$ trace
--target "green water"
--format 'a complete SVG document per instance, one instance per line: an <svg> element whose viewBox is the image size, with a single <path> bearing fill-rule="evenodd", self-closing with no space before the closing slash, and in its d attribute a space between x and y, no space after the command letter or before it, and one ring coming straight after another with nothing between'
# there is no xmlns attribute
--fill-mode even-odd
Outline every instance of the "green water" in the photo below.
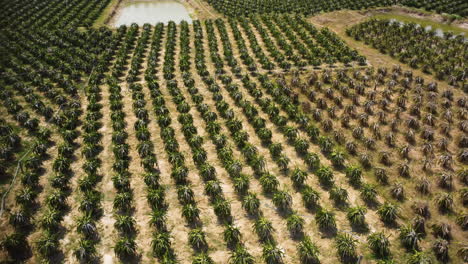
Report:
<svg viewBox="0 0 468 264"><path fill-rule="evenodd" d="M151 1L132 1L127 3L118 11L114 20L113 25L117 27L121 25L128 25L135 23L142 25L146 23L153 24L160 22L166 23L172 21L178 23L183 20L184 20L190 23L192 20L186 7L180 2L173 0L155 0Z"/></svg>

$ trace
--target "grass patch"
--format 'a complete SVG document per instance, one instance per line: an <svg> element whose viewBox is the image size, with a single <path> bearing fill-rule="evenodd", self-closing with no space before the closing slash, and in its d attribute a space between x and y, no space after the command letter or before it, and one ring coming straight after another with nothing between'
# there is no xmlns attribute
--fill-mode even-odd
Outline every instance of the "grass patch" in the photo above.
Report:
<svg viewBox="0 0 468 264"><path fill-rule="evenodd" d="M111 0L111 1L101 13L100 15L95 21L93 25L93 27L98 28L104 26L106 26L106 22L107 23L109 18L117 7L123 0Z"/></svg>
<svg viewBox="0 0 468 264"><path fill-rule="evenodd" d="M377 14L372 16L373 18L386 19L393 19L406 23L411 23L411 22L419 24L424 27L429 26L431 26L433 30L434 29L440 29L445 32L450 31L456 34L460 34L465 33L465 35L468 35L468 30L455 26L444 23L441 23L426 19L415 18L415 17L397 14Z"/></svg>

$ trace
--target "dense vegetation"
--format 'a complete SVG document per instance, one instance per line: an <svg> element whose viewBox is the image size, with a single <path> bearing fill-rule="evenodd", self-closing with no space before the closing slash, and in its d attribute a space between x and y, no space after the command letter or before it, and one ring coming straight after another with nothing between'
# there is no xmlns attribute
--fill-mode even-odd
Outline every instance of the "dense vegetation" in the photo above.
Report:
<svg viewBox="0 0 468 264"><path fill-rule="evenodd" d="M368 66L366 59L327 28L318 29L301 15L278 14L198 20L192 23L122 26L114 30L89 27L109 1L23 1L1 2L0 19L0 173L5 180L18 171L18 177L8 197L0 228L0 262L61 263L90 263L113 260L123 263L221 263L242 264L265 263L356 263L363 255L365 261L423 263L468 261L468 248L465 242L468 225L468 118L465 77L466 43L447 34L441 38L411 25L401 26L384 21L372 20L347 31L350 35L368 42L415 68L434 73L441 83L432 82L398 66L391 68ZM391 4L387 1L280 1L245 1L217 1L212 3L233 16L247 13L230 12L235 9L253 13L287 12L314 13L344 8L359 9L364 7ZM18 159L24 155L19 170L15 171Z"/></svg>
<svg viewBox="0 0 468 264"><path fill-rule="evenodd" d="M462 17L468 17L468 2L461 0L402 0L402 4L406 6L411 7L423 9L429 11L434 11L438 13L456 14Z"/></svg>
<svg viewBox="0 0 468 264"><path fill-rule="evenodd" d="M451 32L444 32L443 36L438 36L435 30L428 30L414 23L402 24L388 20L372 19L350 28L346 31L348 35L353 36L356 40L360 40L383 53L399 59L400 62L408 64L411 68L420 68L424 73L433 74L440 80L446 80L449 84L462 87L465 91L468 89L466 81L468 69L466 63L468 60L468 43L463 35L454 36Z"/></svg>
<svg viewBox="0 0 468 264"><path fill-rule="evenodd" d="M289 1L273 0L205 0L210 4L219 12L231 17L241 17L247 15L274 13L292 13L308 15L345 9L360 10L375 7L383 7L398 4L405 6L418 8L441 13L455 14L465 18L468 14L468 3L463 0L408 0L353 0L355 1L345 0L330 1L324 0L293 0Z"/></svg>
<svg viewBox="0 0 468 264"><path fill-rule="evenodd" d="M10 27L23 29L28 28L34 29L41 28L56 28L60 29L69 28L74 28L82 26L89 27L111 0L93 0L89 1L81 0L69 0L65 1L47 0L35 0L31 1L19 0L1 1L0 6L0 28Z"/></svg>
<svg viewBox="0 0 468 264"><path fill-rule="evenodd" d="M316 14L322 12L327 12L344 9L358 10L373 7L384 6L388 6L396 3L396 0L371 0L373 1L364 0L350 1L346 0L330 1L322 0L318 1L298 0L287 1L275 0L236 0L232 1L226 0L205 0L210 4L219 12L231 17L241 17L247 15L271 13L294 13L307 15Z"/></svg>

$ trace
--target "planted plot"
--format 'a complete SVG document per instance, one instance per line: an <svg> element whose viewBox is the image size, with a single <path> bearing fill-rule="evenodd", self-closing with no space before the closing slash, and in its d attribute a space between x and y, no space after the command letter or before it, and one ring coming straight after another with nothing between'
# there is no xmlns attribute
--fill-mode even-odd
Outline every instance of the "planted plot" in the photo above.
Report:
<svg viewBox="0 0 468 264"><path fill-rule="evenodd" d="M313 69L321 66L342 67L361 66L366 65L366 59L348 46L334 33L325 28L319 30L300 16L276 15L266 15L257 17L234 19L230 19L226 22L220 19L215 21L217 26L221 28L221 39L225 56L234 56L232 44L228 41L227 27L229 23L235 40L235 44L239 46L239 57L241 62L246 65L248 71L270 72L281 70L288 70L293 67L303 69ZM220 69L223 64L221 58L216 58L215 66ZM238 62L229 57L228 66L233 67ZM240 68L235 66L232 73L239 74ZM209 38L210 43L214 40ZM244 38L250 42L248 44ZM222 73L219 69L217 73Z"/></svg>
<svg viewBox="0 0 468 264"><path fill-rule="evenodd" d="M0 167L0 172L3 176L1 180L4 181L8 180L7 176L7 172L14 173L13 169L16 161L20 158L21 151L23 148L24 143L22 138L14 128L14 127L3 119L2 119L0 123L2 124L0 127L0 147L1 145L0 154L0 161L2 165Z"/></svg>
<svg viewBox="0 0 468 264"><path fill-rule="evenodd" d="M445 0L441 1L433 0L402 0L402 4L407 6L412 7L424 9L428 11L434 11L439 13L455 14L464 17L468 16L468 2L461 0L449 1Z"/></svg>
<svg viewBox="0 0 468 264"><path fill-rule="evenodd" d="M347 34L377 49L382 53L387 54L412 67L421 69L424 73L433 74L437 79L446 81L451 85L461 88L466 91L466 70L466 62L468 58L468 43L463 35L454 36L451 32L444 32L443 36L438 36L434 30L428 30L414 23L402 24L388 20L383 20L373 19L355 26L347 30Z"/></svg>
<svg viewBox="0 0 468 264"><path fill-rule="evenodd" d="M432 72L444 82L435 83L400 68L369 67L365 58L329 29L315 27L302 15L344 8L358 9L390 4L394 1L209 1L230 18L140 26L133 24L113 29L88 27L108 2L72 0L0 3L1 33L0 40L0 173L13 175L14 166L23 153L28 152L6 201L7 210L1 215L0 262L55 263L262 263L331 263L382 262L465 261L467 257L465 241L467 225L468 112L465 93L466 43L447 34L441 38L411 25L400 27L391 23L371 20L350 30L352 36L358 36L416 68Z"/></svg>
<svg viewBox="0 0 468 264"><path fill-rule="evenodd" d="M392 70L381 68L376 69L370 68L364 71L346 71L314 73L301 80L298 75L291 78L290 85L300 90L301 96L307 109L326 136L318 141L323 150L327 147L323 144L327 141L347 150L346 159L357 161L370 177L368 183L359 185L361 196L368 203L375 203L375 193L384 192L391 202L381 204L377 212L381 220L387 224L395 223L398 217L407 217L409 223L399 229L401 245L409 250L422 250L423 245L431 246L437 259L444 262L448 257L450 247L458 247L448 241L456 241L453 230L458 228L462 235L459 239L466 235L466 204L464 198L466 190L466 142L467 133L464 127L467 119L464 93L453 87L440 89L436 83L425 83L423 78L416 76L410 71L402 71L397 67ZM382 256L385 252L378 253L375 234L368 238L371 249ZM345 171L351 183L355 182L354 177L354 167L348 167ZM331 152L329 157L336 161L340 160L338 152ZM358 209L354 209L348 213L350 220L355 218ZM341 193L337 189L333 195L339 198ZM457 215L454 219L447 218L448 215ZM410 211L416 215L412 220ZM463 254L463 246L458 251ZM410 102L407 98L414 98Z"/></svg>
<svg viewBox="0 0 468 264"><path fill-rule="evenodd" d="M29 28L33 29L44 28L55 28L62 29L67 27L71 28L75 28L80 26L89 27L100 14L110 1L108 0L103 1L97 0L90 1L82 0L56 1L51 0L43 1L25 1L20 0L10 2L4 7L0 13L1 24L2 28L9 27L14 27L18 26L23 29Z"/></svg>
<svg viewBox="0 0 468 264"><path fill-rule="evenodd" d="M329 12L337 10L360 10L375 7L382 7L396 5L401 5L410 7L419 8L430 11L435 11L438 13L445 13L458 15L464 17L468 16L468 5L466 1L460 0L451 1L449 0L373 0L372 1L358 0L351 1L347 0L340 0L331 2L324 0L318 1L296 0L289 1L273 0L236 0L232 1L224 0L205 0L219 12L231 17L238 17L257 14L280 13L291 13L309 15L325 12Z"/></svg>
<svg viewBox="0 0 468 264"><path fill-rule="evenodd" d="M394 0L375 0L371 1L359 0L353 1L341 0L332 2L328 1L318 1L296 0L291 1L269 0L237 0L233 1L221 0L207 0L207 2L215 8L219 12L229 16L234 17L257 14L274 13L295 13L307 15L344 9L349 9L356 10L379 6L389 6L398 2Z"/></svg>

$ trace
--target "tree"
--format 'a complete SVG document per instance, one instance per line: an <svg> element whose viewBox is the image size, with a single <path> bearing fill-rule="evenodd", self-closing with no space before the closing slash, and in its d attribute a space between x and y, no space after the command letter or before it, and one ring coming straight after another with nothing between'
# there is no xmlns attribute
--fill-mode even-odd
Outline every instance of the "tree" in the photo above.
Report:
<svg viewBox="0 0 468 264"><path fill-rule="evenodd" d="M182 215L186 218L187 222L192 223L196 223L199 221L199 217L200 211L196 205L197 204L191 203L184 205L182 211Z"/></svg>
<svg viewBox="0 0 468 264"><path fill-rule="evenodd" d="M225 230L223 234L225 242L227 243L229 247L236 247L241 244L242 235L239 229L236 227L232 225L229 224L225 226Z"/></svg>
<svg viewBox="0 0 468 264"><path fill-rule="evenodd" d="M189 185L179 185L177 188L177 194L179 201L185 204L192 203L194 202L194 193L193 191Z"/></svg>
<svg viewBox="0 0 468 264"><path fill-rule="evenodd" d="M265 170L266 164L264 156L256 155L252 158L250 162L255 173L260 174L269 174L265 172Z"/></svg>
<svg viewBox="0 0 468 264"><path fill-rule="evenodd" d="M341 206L346 204L348 199L348 193L346 189L337 186L333 186L329 192L330 198L331 199L335 202L336 205L340 205Z"/></svg>
<svg viewBox="0 0 468 264"><path fill-rule="evenodd" d="M452 237L452 232L451 234L452 227L451 225L447 223L441 222L442 223L437 223L432 225L432 228L435 236L438 237L442 238L446 240L450 240Z"/></svg>
<svg viewBox="0 0 468 264"><path fill-rule="evenodd" d="M426 234L426 230L425 226L426 220L424 217L417 215L417 216L413 218L412 222L412 226L415 230L418 233L422 235Z"/></svg>
<svg viewBox="0 0 468 264"><path fill-rule="evenodd" d="M287 211L290 210L292 203L292 198L290 194L286 191L278 191L274 193L273 198L273 202L276 207L283 211Z"/></svg>
<svg viewBox="0 0 468 264"><path fill-rule="evenodd" d="M289 140L293 142L297 138L298 134L298 132L296 128L290 126L286 126L284 127L283 128L283 132L288 139Z"/></svg>
<svg viewBox="0 0 468 264"><path fill-rule="evenodd" d="M362 177L362 170L357 166L348 166L345 171L346 175L346 176L351 184L354 186L359 186L361 185Z"/></svg>
<svg viewBox="0 0 468 264"><path fill-rule="evenodd" d="M242 202L242 207L251 215L258 215L259 213L260 201L256 195L257 194L252 193L248 193L250 194L245 195Z"/></svg>
<svg viewBox="0 0 468 264"><path fill-rule="evenodd" d="M256 220L253 227L255 231L262 241L267 242L272 240L272 232L274 232L274 229L271 222L267 219L263 217L260 217L260 218Z"/></svg>
<svg viewBox="0 0 468 264"><path fill-rule="evenodd" d="M368 203L376 203L377 201L377 192L375 186L371 184L363 184L361 188L361 192L360 195L362 199Z"/></svg>
<svg viewBox="0 0 468 264"><path fill-rule="evenodd" d="M136 223L134 218L132 216L128 215L117 215L115 216L116 220L114 224L114 227L122 233L126 235L130 235L134 233L135 233L135 227Z"/></svg>
<svg viewBox="0 0 468 264"><path fill-rule="evenodd" d="M431 183L428 179L427 177L423 177L418 180L417 190L421 193L426 195L430 193L430 189Z"/></svg>
<svg viewBox="0 0 468 264"><path fill-rule="evenodd" d="M460 258L461 259L466 262L468 261L468 246L465 245L461 247L457 252L457 254Z"/></svg>
<svg viewBox="0 0 468 264"><path fill-rule="evenodd" d="M259 137L265 145L266 144L271 143L272 133L268 128L261 128L257 133Z"/></svg>
<svg viewBox="0 0 468 264"><path fill-rule="evenodd" d="M432 248L434 252L434 253L439 261L444 262L444 263L448 261L449 257L449 242L446 240L442 239L438 239L433 243Z"/></svg>
<svg viewBox="0 0 468 264"><path fill-rule="evenodd" d="M309 145L306 140L301 138L297 138L294 143L294 146L296 150L299 154L304 155L307 153L309 146Z"/></svg>
<svg viewBox="0 0 468 264"><path fill-rule="evenodd" d="M288 169L288 165L290 161L290 159L284 154L280 154L276 161L278 165L282 171L287 171Z"/></svg>
<svg viewBox="0 0 468 264"><path fill-rule="evenodd" d="M312 241L310 237L306 236L302 240L298 245L298 250L299 258L302 264L318 264L320 263L319 256L319 251L317 246Z"/></svg>
<svg viewBox="0 0 468 264"><path fill-rule="evenodd" d="M213 264L215 263L207 253L198 253L193 259L192 264Z"/></svg>
<svg viewBox="0 0 468 264"><path fill-rule="evenodd" d="M82 211L86 211L92 214L93 216L94 217L100 215L102 212L101 203L100 205L101 198L101 194L99 191L93 190L87 190L89 191L85 191L83 196L84 196L82 201L80 201L79 209Z"/></svg>
<svg viewBox="0 0 468 264"><path fill-rule="evenodd" d="M301 191L303 203L307 208L312 209L318 207L319 207L320 195L316 190L312 189L313 188L309 186L305 186Z"/></svg>
<svg viewBox="0 0 468 264"><path fill-rule="evenodd" d="M410 168L408 164L407 163L403 163L398 166L398 171L399 175L403 177L410 178Z"/></svg>
<svg viewBox="0 0 468 264"><path fill-rule="evenodd" d="M232 264L254 264L255 262L255 260L253 256L246 250L244 246L238 245L235 250L231 253L231 255L229 259L229 263Z"/></svg>
<svg viewBox="0 0 468 264"><path fill-rule="evenodd" d="M342 168L343 167L345 162L345 158L344 153L340 152L342 151L334 150L330 155L331 160L333 165L338 168Z"/></svg>
<svg viewBox="0 0 468 264"><path fill-rule="evenodd" d="M124 237L119 239L116 243L114 247L114 251L117 256L121 259L127 259L131 258L135 256L137 252L136 249L136 244L133 238Z"/></svg>
<svg viewBox="0 0 468 264"><path fill-rule="evenodd" d="M9 219L9 223L13 226L17 228L19 228L28 227L31 223L31 214L28 209L24 209L22 210L14 211L11 213L10 214Z"/></svg>
<svg viewBox="0 0 468 264"><path fill-rule="evenodd" d="M305 156L304 160L307 165L308 165L310 169L315 170L319 168L320 166L320 159L317 154L313 153L307 153Z"/></svg>
<svg viewBox="0 0 468 264"><path fill-rule="evenodd" d="M316 174L319 179L320 183L326 186L330 186L333 183L334 179L332 170L328 167L322 166L321 168L316 171Z"/></svg>
<svg viewBox="0 0 468 264"><path fill-rule="evenodd" d="M357 256L356 250L357 246L356 244L357 242L350 234L344 233L340 233L336 236L335 240L335 244L337 251L338 255L344 263L345 262L353 262L356 260Z"/></svg>
<svg viewBox="0 0 468 264"><path fill-rule="evenodd" d="M436 196L435 201L436 204L441 212L449 212L453 210L453 206L454 202L453 199L452 194L444 192L445 193L440 193Z"/></svg>
<svg viewBox="0 0 468 264"><path fill-rule="evenodd" d="M323 136L322 136L318 139L321 150L323 153L328 154L332 151L333 145L333 144L330 138Z"/></svg>
<svg viewBox="0 0 468 264"><path fill-rule="evenodd" d="M407 263L410 264L430 264L434 263L432 258L430 255L423 251L415 251L408 259Z"/></svg>
<svg viewBox="0 0 468 264"><path fill-rule="evenodd" d="M59 243L58 234L53 232L47 231L45 231L37 241L37 249L40 255L44 257L49 257L56 253L59 247Z"/></svg>
<svg viewBox="0 0 468 264"><path fill-rule="evenodd" d="M276 191L278 186L279 186L279 182L277 178L273 175L269 173L263 173L261 177L260 178L260 183L265 193L272 193Z"/></svg>
<svg viewBox="0 0 468 264"><path fill-rule="evenodd" d="M465 188L460 189L460 199L463 205L466 206L468 205L468 189L467 187L463 187Z"/></svg>
<svg viewBox="0 0 468 264"><path fill-rule="evenodd" d="M440 187L444 188L450 191L451 190L452 190L454 184L453 181L453 175L449 173L443 173L439 175L438 183Z"/></svg>
<svg viewBox="0 0 468 264"><path fill-rule="evenodd" d="M357 207L352 207L347 210L347 217L351 225L359 227L366 227L367 225L365 221L365 215L367 211L367 208L362 206L355 206Z"/></svg>
<svg viewBox="0 0 468 264"><path fill-rule="evenodd" d="M25 206L26 207L32 204L34 201L37 195L37 191L35 191L32 187L28 186L25 186L21 191L20 189L16 195L15 199L17 203Z"/></svg>
<svg viewBox="0 0 468 264"><path fill-rule="evenodd" d="M308 176L306 172L296 167L292 172L291 175L291 179L296 186L298 187L302 187L305 181L307 180Z"/></svg>
<svg viewBox="0 0 468 264"><path fill-rule="evenodd" d="M407 225L400 228L400 233L399 237L402 244L406 249L411 251L415 250L419 250L419 248L420 234L419 234L415 231L411 225Z"/></svg>
<svg viewBox="0 0 468 264"><path fill-rule="evenodd" d="M384 204L380 206L377 212L383 222L387 224L390 224L394 223L398 216L399 212L399 208L397 205L387 202L384 203Z"/></svg>
<svg viewBox="0 0 468 264"><path fill-rule="evenodd" d="M58 156L54 161L53 166L53 170L58 173L65 173L69 172L71 161L70 159L62 156Z"/></svg>
<svg viewBox="0 0 468 264"><path fill-rule="evenodd" d="M279 157L282 152L283 149L281 143L273 143L269 145L269 150L272 156L275 158Z"/></svg>
<svg viewBox="0 0 468 264"><path fill-rule="evenodd" d="M167 210L164 208L160 208L158 209L153 209L152 213L151 211L150 225L156 227L157 229L161 231L165 231L166 230L166 226Z"/></svg>
<svg viewBox="0 0 468 264"><path fill-rule="evenodd" d="M229 201L228 201L223 198L219 198L217 199L216 199L213 205L215 214L222 220L230 222L231 218L231 207Z"/></svg>
<svg viewBox="0 0 468 264"><path fill-rule="evenodd" d="M291 234L295 237L297 237L302 234L304 223L305 225L305 220L300 216L296 213L292 213L292 214L288 216L287 221L287 227Z"/></svg>
<svg viewBox="0 0 468 264"><path fill-rule="evenodd" d="M315 216L315 219L319 227L320 228L324 230L332 230L332 231L336 229L336 224L335 217L334 213L323 208L321 208L317 213Z"/></svg>
<svg viewBox="0 0 468 264"><path fill-rule="evenodd" d="M172 254L170 235L168 232L156 232L153 237L153 239L151 243L152 251L154 256L161 258L170 254Z"/></svg>
<svg viewBox="0 0 468 264"><path fill-rule="evenodd" d="M0 242L0 249L5 249L8 253L13 259L21 259L28 249L28 243L24 234L15 232L15 233L5 236Z"/></svg>
<svg viewBox="0 0 468 264"><path fill-rule="evenodd" d="M387 171L385 169L381 168L376 168L374 172L375 175L377 179L377 181L383 184L388 184L388 178Z"/></svg>
<svg viewBox="0 0 468 264"><path fill-rule="evenodd" d="M164 208L167 206L165 202L165 191L162 187L159 187L155 188L148 188L147 193L147 198L148 202L153 210L158 209ZM178 198L181 199L181 197Z"/></svg>
<svg viewBox="0 0 468 264"><path fill-rule="evenodd" d="M212 166L208 164L204 163L200 168L200 173L204 180L206 181L210 180L214 180L216 177L216 169Z"/></svg>
<svg viewBox="0 0 468 264"><path fill-rule="evenodd" d="M375 232L368 236L367 240L369 248L370 248L375 256L379 258L387 258L390 254L390 243L388 237L382 232Z"/></svg>
<svg viewBox="0 0 468 264"><path fill-rule="evenodd" d="M76 247L74 251L74 255L79 261L84 262L90 262L96 257L97 253L97 251L95 247L95 242L91 240L85 239L80 239L79 242L78 246Z"/></svg>
<svg viewBox="0 0 468 264"><path fill-rule="evenodd" d="M47 208L47 209L42 216L39 222L41 226L45 229L49 231L56 231L59 226L62 219L62 216L61 212L56 209L52 208Z"/></svg>
<svg viewBox="0 0 468 264"><path fill-rule="evenodd" d="M404 199L404 188L402 183L395 183L391 188L391 194L393 198L400 200L400 201Z"/></svg>
<svg viewBox="0 0 468 264"><path fill-rule="evenodd" d="M194 228L196 229L192 229L189 233L189 242L194 249L197 250L203 250L207 249L208 244L207 244L204 231L198 228Z"/></svg>
<svg viewBox="0 0 468 264"><path fill-rule="evenodd" d="M121 192L123 193L119 193L115 196L113 204L115 210L116 209L124 212L128 212L132 207L132 194L129 192Z"/></svg>
<svg viewBox="0 0 468 264"><path fill-rule="evenodd" d="M249 178L248 176L244 174L240 174L240 175L234 178L233 181L234 187L236 191L240 194L246 194L249 188Z"/></svg>
<svg viewBox="0 0 468 264"><path fill-rule="evenodd" d="M97 229L93 220L92 215L91 213L87 212L84 215L77 220L77 229L78 233L83 234L87 237L94 237L97 233Z"/></svg>
<svg viewBox="0 0 468 264"><path fill-rule="evenodd" d="M458 216L456 222L457 220L457 224L464 230L467 230L468 228L468 214L464 213L463 213Z"/></svg>
<svg viewBox="0 0 468 264"><path fill-rule="evenodd" d="M210 180L205 182L205 193L213 199L220 199L222 198L223 190L221 186L221 183L217 180Z"/></svg>
<svg viewBox="0 0 468 264"><path fill-rule="evenodd" d="M263 246L263 250L262 257L267 264L278 264L283 263L283 258L284 254L283 250L277 247L277 246L270 243L267 243L267 244Z"/></svg>

